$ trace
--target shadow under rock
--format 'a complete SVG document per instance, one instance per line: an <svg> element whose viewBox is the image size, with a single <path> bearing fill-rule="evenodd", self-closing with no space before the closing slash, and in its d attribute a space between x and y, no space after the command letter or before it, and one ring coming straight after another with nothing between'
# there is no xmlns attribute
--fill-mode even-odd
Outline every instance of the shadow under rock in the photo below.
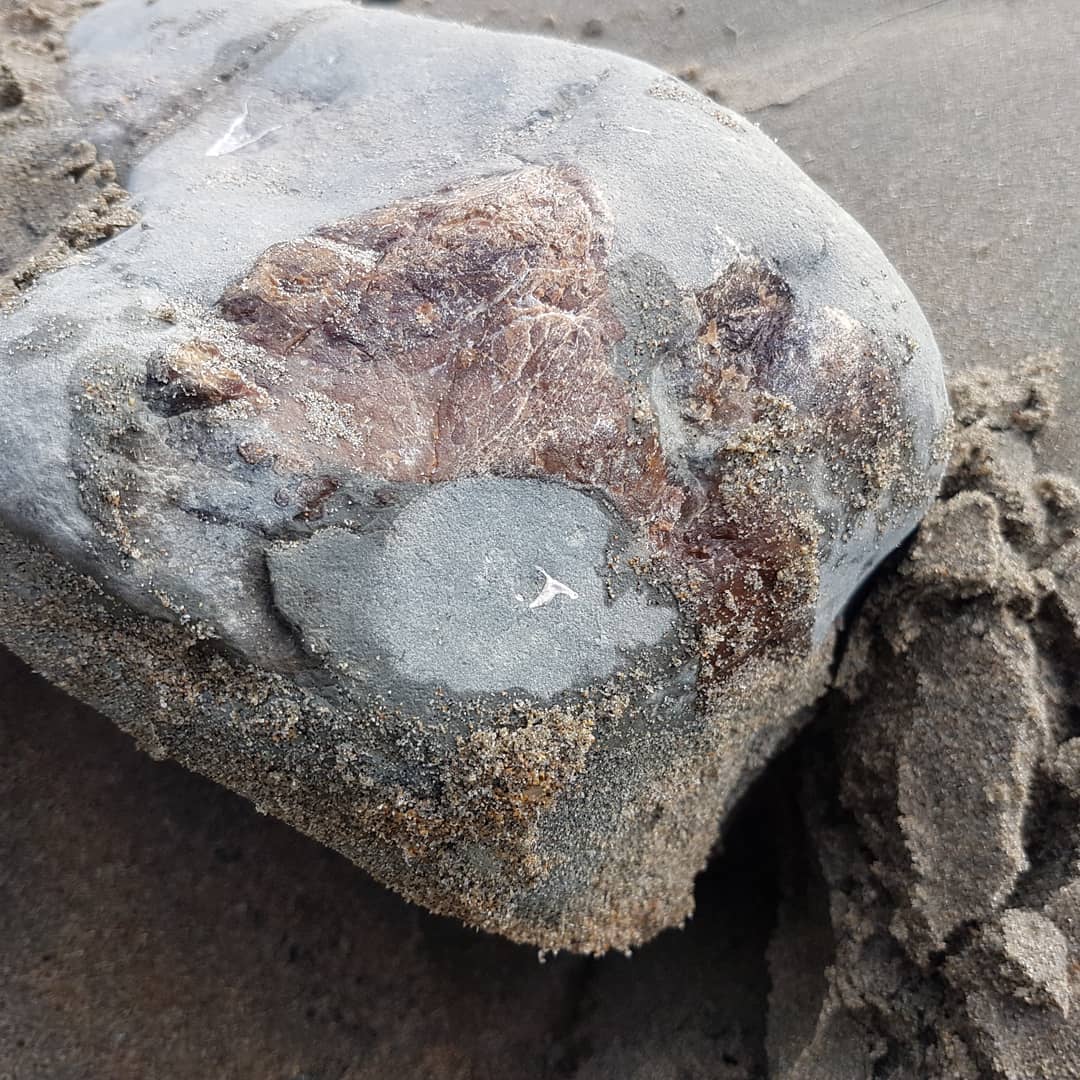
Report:
<svg viewBox="0 0 1080 1080"><path fill-rule="evenodd" d="M729 834L727 848L698 882L698 912L685 931L668 931L630 958L557 956L541 966L535 952L428 914L379 886L345 859L254 810L250 803L171 763L155 763L103 718L50 686L0 649L0 1077L99 1078L257 1078L263 1080L365 1080L369 1078L648 1078L652 1080L762 1076L767 979L765 952L775 912L776 880L768 790L751 792Z"/></svg>

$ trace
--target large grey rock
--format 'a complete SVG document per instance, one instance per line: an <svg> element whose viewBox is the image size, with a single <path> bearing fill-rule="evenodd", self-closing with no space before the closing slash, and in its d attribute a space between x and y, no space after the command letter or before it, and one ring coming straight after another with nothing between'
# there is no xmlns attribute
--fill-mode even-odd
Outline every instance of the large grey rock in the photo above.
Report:
<svg viewBox="0 0 1080 1080"><path fill-rule="evenodd" d="M717 823L823 686L835 618L871 570L911 530L936 489L944 458L945 401L937 347L913 299L871 240L753 126L649 67L602 52L439 25L335 3L145 4L111 0L75 28L72 85L96 141L123 166L142 223L35 285L0 324L8 372L0 387L0 518L7 571L0 592L0 633L41 671L112 716L153 752L177 757L350 856L382 880L431 908L548 948L630 947L689 914L692 882L716 836Z"/></svg>

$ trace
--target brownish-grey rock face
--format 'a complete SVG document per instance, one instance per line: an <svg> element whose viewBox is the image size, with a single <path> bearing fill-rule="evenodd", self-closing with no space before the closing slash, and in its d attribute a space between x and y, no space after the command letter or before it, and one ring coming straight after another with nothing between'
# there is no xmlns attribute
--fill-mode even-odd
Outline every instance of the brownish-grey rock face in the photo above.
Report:
<svg viewBox="0 0 1080 1080"><path fill-rule="evenodd" d="M606 54L323 4L242 4L224 14L189 1L145 7L115 0L85 19L73 36L75 79L99 138L123 158L142 224L34 286L0 324L10 370L0 389L3 552L10 569L0 588L0 634L39 669L115 718L153 752L177 757L331 845L419 903L544 948L627 949L690 913L690 889L726 811L819 693L830 660L832 627L852 593L919 519L941 478L947 414L937 348L912 298L871 241L756 130L649 68ZM449 104L438 118L420 107L436 89Z"/></svg>

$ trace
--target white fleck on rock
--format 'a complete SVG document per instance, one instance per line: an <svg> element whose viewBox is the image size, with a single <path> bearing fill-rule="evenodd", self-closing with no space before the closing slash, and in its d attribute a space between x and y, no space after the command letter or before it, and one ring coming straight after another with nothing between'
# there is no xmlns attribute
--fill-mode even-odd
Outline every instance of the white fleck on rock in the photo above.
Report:
<svg viewBox="0 0 1080 1080"><path fill-rule="evenodd" d="M544 575L545 582L540 592L529 604L529 608L533 609L547 605L557 596L564 596L571 600L578 600L578 594L571 588L550 576L542 567L536 566L537 570Z"/></svg>

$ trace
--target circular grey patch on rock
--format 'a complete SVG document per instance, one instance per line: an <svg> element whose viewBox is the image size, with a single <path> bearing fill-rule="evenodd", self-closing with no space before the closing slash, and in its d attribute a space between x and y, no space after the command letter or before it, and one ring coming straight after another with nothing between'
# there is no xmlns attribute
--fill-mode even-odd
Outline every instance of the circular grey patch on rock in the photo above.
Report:
<svg viewBox="0 0 1080 1080"><path fill-rule="evenodd" d="M677 609L638 589L625 590L613 600L607 590L607 551L614 523L594 497L551 481L469 478L433 486L408 505L381 536L327 528L308 540L278 546L268 555L276 602L312 651L348 665L357 674L389 670L406 685L437 684L453 692L480 693L514 689L545 697L609 676L629 656L658 643L675 624Z"/></svg>

